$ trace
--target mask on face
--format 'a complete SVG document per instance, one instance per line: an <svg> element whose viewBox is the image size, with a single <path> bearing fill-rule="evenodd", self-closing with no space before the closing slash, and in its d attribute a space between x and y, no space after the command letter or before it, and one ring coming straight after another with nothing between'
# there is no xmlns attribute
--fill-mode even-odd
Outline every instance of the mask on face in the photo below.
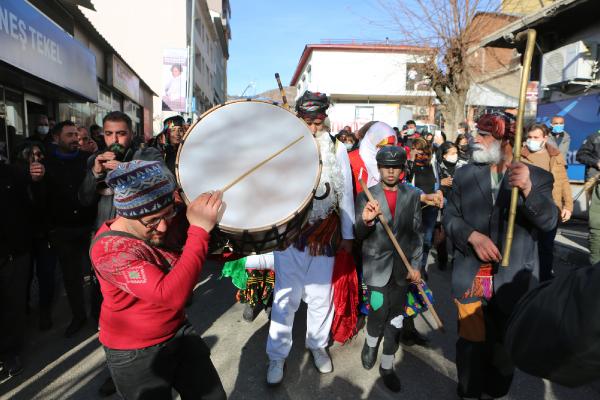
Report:
<svg viewBox="0 0 600 400"><path fill-rule="evenodd" d="M469 145L467 144L463 144L465 145L460 145L458 146L460 151L464 152L468 151L469 147Z"/></svg>
<svg viewBox="0 0 600 400"><path fill-rule="evenodd" d="M458 155L456 154L452 155L448 155L445 159L445 161L451 164L456 164L458 160Z"/></svg>
<svg viewBox="0 0 600 400"><path fill-rule="evenodd" d="M406 135L410 136L413 135L414 135L415 131L415 129L413 128L411 128L406 131Z"/></svg>
<svg viewBox="0 0 600 400"><path fill-rule="evenodd" d="M526 144L526 145L531 152L536 152L541 150L543 146L543 141L537 140L527 139Z"/></svg>
<svg viewBox="0 0 600 400"><path fill-rule="evenodd" d="M49 131L49 127L47 126L38 126L36 130L38 134L43 135L49 134L48 133Z"/></svg>
<svg viewBox="0 0 600 400"><path fill-rule="evenodd" d="M354 145L353 143L344 143L345 146L347 150L348 151L352 150L352 149Z"/></svg>
<svg viewBox="0 0 600 400"><path fill-rule="evenodd" d="M563 132L564 130L564 124L561 124L557 125L553 125L552 128L552 132L558 134Z"/></svg>

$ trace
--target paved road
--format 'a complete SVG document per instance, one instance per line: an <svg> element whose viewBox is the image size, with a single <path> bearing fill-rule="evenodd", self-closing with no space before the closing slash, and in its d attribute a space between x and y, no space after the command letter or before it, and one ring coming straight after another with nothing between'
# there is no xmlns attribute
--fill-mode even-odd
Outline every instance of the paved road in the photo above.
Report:
<svg viewBox="0 0 600 400"><path fill-rule="evenodd" d="M360 364L360 352L364 338L362 331L353 341L343 346L335 345L330 349L335 369L332 374L320 375L314 368L308 353L303 348L305 328L305 307L298 312L294 329L294 346L288 361L285 381L279 388L271 389L265 386L266 361L265 346L269 323L263 312L251 325L241 318L242 306L234 302L234 289L228 280L219 280L219 266L209 263L203 273L203 281L195 292L193 305L189 309L190 319L212 349L212 357L230 399L383 399L401 398L408 399L455 399L456 373L454 362L456 325L454 307L449 300L449 272L441 272L434 268L430 273L430 285L436 296L438 310L447 327L446 335L434 330L420 317L416 326L430 337L433 345L428 349L416 347L404 348L396 361L396 368L402 379L403 391L400 396L389 393L380 381L377 370L365 371ZM61 298L55 318L55 327L52 331L41 334L36 329L37 314L32 313L27 336L27 349L24 355L25 370L23 374L0 385L0 399L98 399L97 390L107 375L103 365L103 355L94 328L90 325L74 339L63 339L62 333L68 321L68 314L65 299ZM572 390L517 372L510 394L504 399L519 400L555 399L560 400L582 399L589 400L600 399L600 390L590 386ZM564 248L558 253L561 258L557 266L558 273L572 267L572 258Z"/></svg>

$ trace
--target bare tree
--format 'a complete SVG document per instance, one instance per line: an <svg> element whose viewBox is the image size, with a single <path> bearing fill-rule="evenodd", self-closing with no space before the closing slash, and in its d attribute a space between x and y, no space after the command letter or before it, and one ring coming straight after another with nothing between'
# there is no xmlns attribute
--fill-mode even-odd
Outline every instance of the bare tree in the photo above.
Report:
<svg viewBox="0 0 600 400"><path fill-rule="evenodd" d="M428 75L431 82L431 87L441 104L440 109L445 121L444 129L448 135L453 136L457 129L459 123L465 120L467 93L474 79L471 66L472 59L468 52L469 48L477 44L481 37L491 33L485 23L476 21L476 14L483 12L493 12L498 10L500 0L377 0L378 6L388 15L393 29L397 31L403 40L412 45L426 47L431 50L422 66L424 73Z"/></svg>

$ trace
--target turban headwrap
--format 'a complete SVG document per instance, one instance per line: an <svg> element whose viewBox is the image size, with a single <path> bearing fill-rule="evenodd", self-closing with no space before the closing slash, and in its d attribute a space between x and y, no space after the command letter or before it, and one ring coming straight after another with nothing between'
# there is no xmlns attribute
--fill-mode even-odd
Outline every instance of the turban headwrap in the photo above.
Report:
<svg viewBox="0 0 600 400"><path fill-rule="evenodd" d="M305 91L296 104L296 112L300 118L325 119L327 116L326 111L330 105L329 100L324 93Z"/></svg>
<svg viewBox="0 0 600 400"><path fill-rule="evenodd" d="M483 133L491 134L492 136L498 140L512 140L515 133L515 120L508 115L504 114L483 114L477 122L477 129Z"/></svg>

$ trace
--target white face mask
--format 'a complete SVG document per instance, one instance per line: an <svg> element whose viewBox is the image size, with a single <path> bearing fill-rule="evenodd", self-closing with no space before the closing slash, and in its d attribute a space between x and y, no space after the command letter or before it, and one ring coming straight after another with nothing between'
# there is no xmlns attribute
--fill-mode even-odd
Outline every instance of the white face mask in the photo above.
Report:
<svg viewBox="0 0 600 400"><path fill-rule="evenodd" d="M415 129L413 128L411 128L406 131L406 135L410 136L414 134L415 133Z"/></svg>
<svg viewBox="0 0 600 400"><path fill-rule="evenodd" d="M531 152L535 152L539 151L543 148L544 142L540 140L527 139L526 144L526 145Z"/></svg>
<svg viewBox="0 0 600 400"><path fill-rule="evenodd" d="M44 135L48 134L49 130L49 127L47 126L38 126L37 129L37 133L43 135Z"/></svg>
<svg viewBox="0 0 600 400"><path fill-rule="evenodd" d="M347 150L348 151L352 150L352 149L354 145L353 143L344 143L345 146Z"/></svg>
<svg viewBox="0 0 600 400"><path fill-rule="evenodd" d="M452 155L448 155L445 159L448 163L455 164L458 160L458 155L456 154Z"/></svg>

